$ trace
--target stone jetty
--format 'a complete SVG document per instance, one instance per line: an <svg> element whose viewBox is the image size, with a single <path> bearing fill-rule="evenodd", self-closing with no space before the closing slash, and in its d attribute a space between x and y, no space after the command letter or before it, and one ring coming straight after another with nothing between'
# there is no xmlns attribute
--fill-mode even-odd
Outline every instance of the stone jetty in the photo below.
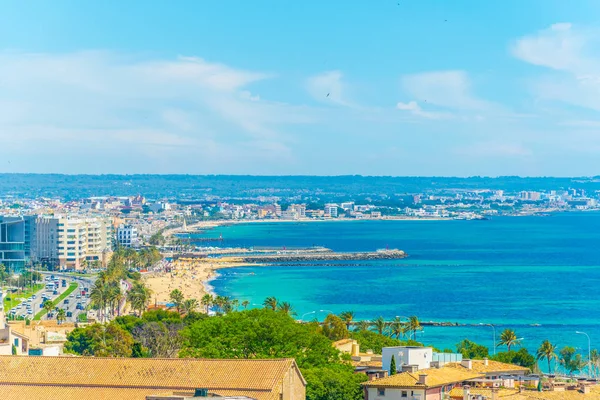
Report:
<svg viewBox="0 0 600 400"><path fill-rule="evenodd" d="M345 253L327 252L304 252L277 254L246 255L238 257L236 261L243 263L259 263L263 264L289 262L333 261L358 261L381 260L388 260L401 259L407 257L406 253L401 250L394 249L392 250L381 250L373 252L349 252Z"/></svg>

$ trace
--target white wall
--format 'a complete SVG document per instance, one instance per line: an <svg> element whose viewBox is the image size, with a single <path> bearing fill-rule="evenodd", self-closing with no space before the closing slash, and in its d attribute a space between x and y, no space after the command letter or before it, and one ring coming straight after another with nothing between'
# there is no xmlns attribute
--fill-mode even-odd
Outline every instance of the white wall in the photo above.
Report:
<svg viewBox="0 0 600 400"><path fill-rule="evenodd" d="M433 349L428 347L397 346L398 347L384 347L382 350L382 368L389 371L392 356L393 354L395 358L397 371L401 371L403 365L417 365L419 370L430 368L433 355Z"/></svg>
<svg viewBox="0 0 600 400"><path fill-rule="evenodd" d="M367 388L367 400L426 400L424 390L414 389L405 389L385 388L385 392L384 396L378 396L378 388ZM402 397L402 393L403 391L407 393L407 397Z"/></svg>

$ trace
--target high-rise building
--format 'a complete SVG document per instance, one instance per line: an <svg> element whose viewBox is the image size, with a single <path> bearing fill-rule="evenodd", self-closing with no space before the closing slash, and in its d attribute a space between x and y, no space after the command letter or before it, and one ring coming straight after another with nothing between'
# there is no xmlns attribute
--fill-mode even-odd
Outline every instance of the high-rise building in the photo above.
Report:
<svg viewBox="0 0 600 400"><path fill-rule="evenodd" d="M330 217L333 218L337 218L338 216L338 208L336 204L326 204L324 209L325 215Z"/></svg>
<svg viewBox="0 0 600 400"><path fill-rule="evenodd" d="M137 228L131 225L120 224L117 230L117 242L119 246L130 248L134 248L139 247L139 238Z"/></svg>
<svg viewBox="0 0 600 400"><path fill-rule="evenodd" d="M29 263L31 255L31 239L32 223L33 219L30 217L6 217L0 216L0 264L2 264L11 271L16 272L20 272Z"/></svg>
<svg viewBox="0 0 600 400"><path fill-rule="evenodd" d="M70 269L82 269L84 266L84 261L89 264L93 263L101 265L105 264L108 255L112 250L112 225L108 219L104 218L79 218L59 217L57 222L58 226L58 263L61 268Z"/></svg>

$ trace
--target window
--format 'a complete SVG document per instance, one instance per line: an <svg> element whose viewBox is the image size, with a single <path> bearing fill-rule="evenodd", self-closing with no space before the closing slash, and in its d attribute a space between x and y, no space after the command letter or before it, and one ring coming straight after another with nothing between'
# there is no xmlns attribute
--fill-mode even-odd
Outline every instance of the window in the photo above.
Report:
<svg viewBox="0 0 600 400"><path fill-rule="evenodd" d="M385 389L377 389L378 396L385 396Z"/></svg>
<svg viewBox="0 0 600 400"><path fill-rule="evenodd" d="M408 396L408 392L406 391L402 391L401 393L401 397L403 398L407 398Z"/></svg>
<svg viewBox="0 0 600 400"><path fill-rule="evenodd" d="M20 339L16 338L14 340L14 346L18 348L19 346L19 340Z"/></svg>

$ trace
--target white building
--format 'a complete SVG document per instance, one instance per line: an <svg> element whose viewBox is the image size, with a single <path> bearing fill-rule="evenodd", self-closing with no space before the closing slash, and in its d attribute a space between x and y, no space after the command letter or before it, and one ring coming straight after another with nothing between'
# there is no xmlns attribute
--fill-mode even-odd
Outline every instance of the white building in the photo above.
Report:
<svg viewBox="0 0 600 400"><path fill-rule="evenodd" d="M390 369L392 356L394 356L396 365L397 372L402 370L404 366L416 366L417 371L418 370L430 368L433 357L433 349L429 347L405 346L398 346L394 347L384 347L382 350L382 368L390 373Z"/></svg>
<svg viewBox="0 0 600 400"><path fill-rule="evenodd" d="M119 246L130 248L135 248L139 247L140 242L139 241L139 237L137 228L131 225L127 225L121 224L117 229L117 242Z"/></svg>
<svg viewBox="0 0 600 400"><path fill-rule="evenodd" d="M336 204L326 204L324 208L325 216L328 216L332 218L337 218L338 216L338 208Z"/></svg>

